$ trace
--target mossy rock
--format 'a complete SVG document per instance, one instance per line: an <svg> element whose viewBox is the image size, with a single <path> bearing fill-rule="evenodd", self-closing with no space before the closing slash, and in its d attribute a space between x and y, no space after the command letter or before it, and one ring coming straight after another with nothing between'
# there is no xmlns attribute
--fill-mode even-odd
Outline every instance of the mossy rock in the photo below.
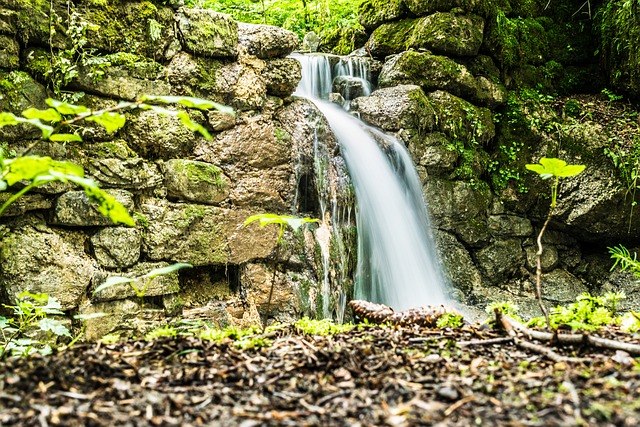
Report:
<svg viewBox="0 0 640 427"><path fill-rule="evenodd" d="M0 112L10 112L19 115L25 110L31 107L40 108L46 108L45 101L49 95L45 87L38 83L28 74L22 71L15 71L7 72L0 69ZM7 126L0 129L0 136L2 140L11 141L22 138L30 139L41 134L40 131L32 126L22 125L16 126Z"/></svg>
<svg viewBox="0 0 640 427"><path fill-rule="evenodd" d="M358 10L360 24L366 29L373 29L384 23L397 20L406 16L408 11L407 9L405 0L364 0L360 5Z"/></svg>
<svg viewBox="0 0 640 427"><path fill-rule="evenodd" d="M4 35L0 35L0 68L11 69L9 70L17 69L19 65L20 46L14 38Z"/></svg>
<svg viewBox="0 0 640 427"><path fill-rule="evenodd" d="M466 146L471 146L475 144L485 144L491 140L495 135L495 129L492 112L486 108L476 106L462 99L444 91L437 91L427 95L435 109L439 130L452 139L463 141Z"/></svg>
<svg viewBox="0 0 640 427"><path fill-rule="evenodd" d="M218 204L224 200L228 195L228 179L216 165L204 162L179 159L172 159L165 163L165 168L167 192L168 197L182 201L188 201L207 204Z"/></svg>
<svg viewBox="0 0 640 427"><path fill-rule="evenodd" d="M170 7L157 5L149 1L135 1L105 0L101 2L93 2L89 1L79 4L76 9L79 13L81 18L88 23L86 31L87 47L97 49L103 52L122 52L133 53L153 58L162 58L166 49L174 42L176 36L174 32L174 11Z"/></svg>
<svg viewBox="0 0 640 427"><path fill-rule="evenodd" d="M473 56L477 55L482 44L485 23L482 17L475 15L457 15L445 12L437 12L431 15L421 18L415 22L415 26L407 42L407 46L418 50L425 49L451 56Z"/></svg>
<svg viewBox="0 0 640 427"><path fill-rule="evenodd" d="M181 8L177 16L179 33L185 50L193 54L214 57L234 57L237 55L238 33L238 24L228 15L215 12L210 10L198 9Z"/></svg>
<svg viewBox="0 0 640 427"><path fill-rule="evenodd" d="M340 55L347 55L361 47L367 42L367 34L361 29L351 27L349 28L337 28L324 31L320 34L322 41L320 47L320 51Z"/></svg>
<svg viewBox="0 0 640 427"><path fill-rule="evenodd" d="M523 18L519 17L509 18L503 13L499 13L496 19L489 20L483 45L483 51L490 53L493 58L497 60L501 68L511 68L528 64L540 65L549 59L549 35L542 24L548 22L548 18Z"/></svg>
<svg viewBox="0 0 640 427"><path fill-rule="evenodd" d="M47 0L10 0L1 6L7 9L0 9L0 32L13 36L24 45L28 44L45 46L49 44L50 33L49 22L51 3ZM54 0L53 6L57 14L65 19L68 16L66 12L66 1L58 0ZM59 47L63 45L59 34L54 37L54 46Z"/></svg>
<svg viewBox="0 0 640 427"><path fill-rule="evenodd" d="M366 46L371 55L377 58L383 58L389 55L396 54L407 50L408 46L407 42L412 35L414 28L417 23L417 19L405 19L399 21L382 24L374 30L367 42Z"/></svg>

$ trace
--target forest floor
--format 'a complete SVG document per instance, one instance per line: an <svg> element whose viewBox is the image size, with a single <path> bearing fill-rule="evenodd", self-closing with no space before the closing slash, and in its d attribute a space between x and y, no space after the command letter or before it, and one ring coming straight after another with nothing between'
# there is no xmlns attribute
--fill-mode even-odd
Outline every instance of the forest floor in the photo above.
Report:
<svg viewBox="0 0 640 427"><path fill-rule="evenodd" d="M0 426L249 426L270 425L297 426L479 426L640 426L640 363L626 353L582 347L552 348L556 354L583 358L579 363L553 362L540 353L515 347L502 332L475 324L456 329L436 329L382 326L359 326L350 331L326 336L309 335L290 325L250 341L264 346L243 349L230 339L218 343L194 338L162 338L151 341L125 341L115 344L82 344L46 357L16 358L0 362ZM598 335L627 340L631 337L612 329Z"/></svg>

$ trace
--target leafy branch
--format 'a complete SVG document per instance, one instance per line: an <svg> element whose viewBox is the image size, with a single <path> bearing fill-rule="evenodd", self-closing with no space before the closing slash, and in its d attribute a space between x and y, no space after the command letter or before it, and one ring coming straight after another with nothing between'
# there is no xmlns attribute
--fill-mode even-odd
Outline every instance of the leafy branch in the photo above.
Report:
<svg viewBox="0 0 640 427"><path fill-rule="evenodd" d="M542 237L552 217L557 204L557 199L559 183L559 178L571 177L579 174L585 169L585 165L568 165L565 161L555 158L548 158L542 157L539 164L530 164L524 165L527 169L537 173L544 180L554 178L551 185L551 203L547 217L543 225L537 238L537 242L538 250L536 254L537 267L536 270L536 292L539 306L545 318L548 330L552 328L548 312L542 300L541 286L542 264L541 259L543 251Z"/></svg>

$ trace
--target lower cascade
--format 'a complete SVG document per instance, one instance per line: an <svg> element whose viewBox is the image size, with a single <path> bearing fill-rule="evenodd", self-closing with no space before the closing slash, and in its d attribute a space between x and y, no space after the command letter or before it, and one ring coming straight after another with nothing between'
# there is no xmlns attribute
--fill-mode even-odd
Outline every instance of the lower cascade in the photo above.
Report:
<svg viewBox="0 0 640 427"><path fill-rule="evenodd" d="M326 118L338 141L355 190L358 239L358 257L355 281L354 298L387 305L399 311L419 306L446 304L450 302L446 295L447 282L438 261L427 211L417 173L405 146L396 138L369 126L329 99L341 98L331 93L337 85L346 85L343 107L348 108L351 94L368 95L371 87L363 59L356 57L340 58L333 67L328 55L294 55L302 63L302 79L294 95L304 97L312 101Z"/></svg>

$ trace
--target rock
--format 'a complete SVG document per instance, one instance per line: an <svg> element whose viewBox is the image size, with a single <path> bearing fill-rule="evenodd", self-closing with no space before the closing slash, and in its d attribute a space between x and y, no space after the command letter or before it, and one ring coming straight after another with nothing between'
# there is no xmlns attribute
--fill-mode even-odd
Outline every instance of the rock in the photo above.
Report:
<svg viewBox="0 0 640 427"><path fill-rule="evenodd" d="M444 146L426 146L419 148L415 148L417 144L413 144L408 148L416 164L423 166L430 172L441 174L445 172L451 172L455 167L459 157L456 151L454 151Z"/></svg>
<svg viewBox="0 0 640 427"><path fill-rule="evenodd" d="M554 269L559 264L559 258L557 249L553 246L547 245L543 245L543 251L541 257L541 267L543 272L548 272ZM537 253L538 249L537 246L529 246L525 248L526 260L526 265L529 270L534 271L537 269Z"/></svg>
<svg viewBox="0 0 640 427"><path fill-rule="evenodd" d="M311 31L307 33L303 36L302 51L313 53L318 51L318 48L321 41L320 37L319 37L315 32Z"/></svg>
<svg viewBox="0 0 640 427"><path fill-rule="evenodd" d="M157 199L144 198L140 208L149 225L143 239L144 251L149 260L170 260L178 262L188 262L195 266L237 264L254 259L267 258L274 249L277 235L277 227L261 228L254 226L243 227L243 223L252 213L245 210L232 210L209 206L189 204L176 204Z"/></svg>
<svg viewBox="0 0 640 427"><path fill-rule="evenodd" d="M333 80L332 87L332 91L335 93L339 93L345 100L351 100L361 96L367 96L370 92L370 86L368 82L360 78L347 76L338 76Z"/></svg>
<svg viewBox="0 0 640 427"><path fill-rule="evenodd" d="M360 24L366 29L369 30L373 29L384 23L397 20L403 17L407 14L406 1L402 0L380 1L382 0L365 0L360 5L358 11Z"/></svg>
<svg viewBox="0 0 640 427"><path fill-rule="evenodd" d="M58 299L64 310L72 310L76 308L84 296L97 266L85 252L84 242L88 237L82 232L52 229L40 224L37 228L29 226L15 230L2 238L0 249L0 278L11 304L23 290L35 293L45 293Z"/></svg>
<svg viewBox="0 0 640 427"><path fill-rule="evenodd" d="M261 59L265 59L288 56L298 45L298 39L294 33L279 27L268 25L253 24L238 22L238 43L245 48L248 54L256 56Z"/></svg>
<svg viewBox="0 0 640 427"><path fill-rule="evenodd" d="M102 290L96 293L92 293L92 301L97 302L117 300L122 300L133 297L138 297L135 288L145 297L158 296L178 293L180 289L178 278L178 271L167 274L157 276L151 279L142 276L155 269L163 268L169 266L167 262L147 263L142 262L136 265L132 268L125 272L115 274L106 272L97 272L92 280L93 289L96 289L106 281L108 277L117 276L133 278L138 279L131 283L122 283Z"/></svg>
<svg viewBox="0 0 640 427"><path fill-rule="evenodd" d="M156 187L162 185L163 179L156 164L150 163L141 158L136 158L124 160L113 158L106 158L104 159L91 159L87 168L88 175L95 180L101 186L133 190L142 190Z"/></svg>
<svg viewBox="0 0 640 427"><path fill-rule="evenodd" d="M228 196L228 180L218 167L212 164L203 162L179 159L172 159L165 163L166 182L167 190L167 196L181 201L189 201L207 204L218 204Z"/></svg>
<svg viewBox="0 0 640 427"><path fill-rule="evenodd" d="M30 107L41 108L46 108L45 100L47 99L48 95L46 88L36 81L27 73L20 71L13 71L7 72L0 69L0 111L18 114ZM4 141L12 142L21 139L33 139L41 137L41 132L34 127L29 125L20 125L16 126L7 126L0 128L0 135Z"/></svg>
<svg viewBox="0 0 640 427"><path fill-rule="evenodd" d="M476 253L476 262L483 275L488 278L491 283L495 284L499 284L513 276L524 262L524 254L519 240L515 239L507 239L505 240L498 240L486 247Z"/></svg>
<svg viewBox="0 0 640 427"><path fill-rule="evenodd" d="M283 58L279 59L274 59L266 61L266 67L263 74L266 82L266 89L268 94L284 98L289 96L295 91L298 84L301 79L301 67L300 62L292 58Z"/></svg>
<svg viewBox="0 0 640 427"><path fill-rule="evenodd" d="M227 130L233 128L236 124L236 119L233 115L221 112L217 110L211 110L207 112L208 123L214 131L218 131Z"/></svg>
<svg viewBox="0 0 640 427"><path fill-rule="evenodd" d="M14 38L3 35L0 35L0 68L3 68L11 70L16 69L19 67L20 46Z"/></svg>
<svg viewBox="0 0 640 427"><path fill-rule="evenodd" d="M2 214L2 217L19 216L29 211L36 210L44 210L52 208L52 201L40 194L32 194L28 193L21 196L8 207ZM0 207L14 194L6 192L0 192Z"/></svg>
<svg viewBox="0 0 640 427"><path fill-rule="evenodd" d="M406 128L424 130L431 130L435 125L435 108L419 86L411 85L402 85L396 87L379 89L373 92L371 96L357 98L351 104L352 111L359 113L362 120L388 131L395 131Z"/></svg>
<svg viewBox="0 0 640 427"><path fill-rule="evenodd" d="M445 12L438 12L415 21L415 26L407 42L407 47L419 50L425 49L451 56L473 56L477 55L483 40L484 24L484 19L475 15L457 15Z"/></svg>
<svg viewBox="0 0 640 427"><path fill-rule="evenodd" d="M349 55L354 51L364 46L369 37L367 33L360 28L354 27L347 27L345 28L328 28L322 31L322 38L321 51L338 55Z"/></svg>
<svg viewBox="0 0 640 427"><path fill-rule="evenodd" d="M490 215L487 220L487 226L494 236L500 236L525 237L530 237L534 231L530 220L529 219L513 215Z"/></svg>
<svg viewBox="0 0 640 427"><path fill-rule="evenodd" d="M56 201L54 215L52 222L54 224L68 226L114 226L115 224L108 217L103 215L98 211L96 203L91 201L84 191L70 191L60 195ZM113 189L105 191L112 196L119 202L132 214L134 205L133 196L129 191Z"/></svg>
<svg viewBox="0 0 640 427"><path fill-rule="evenodd" d="M366 49L374 57L379 59L393 54L397 54L408 49L408 41L412 36L414 28L417 24L418 19L403 19L405 20L396 21L382 24L374 30L366 44Z"/></svg>
<svg viewBox="0 0 640 427"><path fill-rule="evenodd" d="M212 57L236 57L239 38L238 24L228 15L204 9L200 9L180 8L176 17L179 36L186 51L198 55L202 55Z"/></svg>
<svg viewBox="0 0 640 427"><path fill-rule="evenodd" d="M92 303L87 303L80 308L80 314L88 316L98 314L104 314L103 316L92 318L85 321L85 338L89 341L96 341L108 334L123 330L130 330L132 322L139 314L141 307L138 300L134 299Z"/></svg>
<svg viewBox="0 0 640 427"><path fill-rule="evenodd" d="M483 0L403 0L410 12L418 16L422 16L431 14L435 12L447 12L454 8L466 12L476 11L479 5L483 3Z"/></svg>
<svg viewBox="0 0 640 427"><path fill-rule="evenodd" d="M476 77L476 91L472 99L480 105L493 109L499 106L506 104L507 94L505 87L501 84L495 83L491 80L483 76Z"/></svg>
<svg viewBox="0 0 640 427"><path fill-rule="evenodd" d="M441 261L445 268L447 276L453 287L463 292L464 295L469 295L472 290L476 289L482 285L482 278L469 253L453 234L438 230L435 234L436 238L436 244Z"/></svg>
<svg viewBox="0 0 640 427"><path fill-rule="evenodd" d="M460 97L467 98L474 97L477 91L476 82L474 78L464 65L459 64L447 57L412 51L405 51L386 60L379 77L378 83L380 87L387 87L405 84L415 84L421 86L426 93L441 89Z"/></svg>
<svg viewBox="0 0 640 427"><path fill-rule="evenodd" d="M100 69L102 74L99 78L90 66L80 66L76 77L71 81L69 88L79 91L85 91L102 96L132 101L139 99L141 96L150 94L157 95L170 95L171 89L170 85L165 81L166 77L163 67L151 60L147 59L136 61L132 57L130 63L125 65L115 65L119 62L113 55L104 57L104 61L114 62L112 66L105 67Z"/></svg>
<svg viewBox="0 0 640 427"><path fill-rule="evenodd" d="M549 273L543 274L541 280L541 291L543 299L550 302L558 304L563 304L575 302L577 296L581 294L590 291L582 281L564 269L555 269Z"/></svg>
<svg viewBox="0 0 640 427"><path fill-rule="evenodd" d="M136 263L140 259L141 243L141 234L139 230L135 228L115 227L101 229L92 236L90 240L94 255L99 264L103 267L112 268L119 268L130 267Z"/></svg>
<svg viewBox="0 0 640 427"><path fill-rule="evenodd" d="M477 144L485 144L495 136L495 126L493 120L493 115L489 109L481 107L477 107L466 101L447 92L441 91L435 91L427 95L435 110L436 120L439 125L440 130L450 138L460 140L472 145Z"/></svg>
<svg viewBox="0 0 640 427"><path fill-rule="evenodd" d="M248 263L241 268L240 276L240 280L247 293L247 302L256 307L258 313L264 315L268 310L269 317L275 318L279 321L294 321L297 317L296 313L298 309L296 301L292 296L295 292L294 288L295 284L288 280L285 274L280 273L273 276L273 266L268 266L261 264ZM269 296L271 293L271 301L269 305ZM273 293L270 292L273 285Z"/></svg>
<svg viewBox="0 0 640 427"><path fill-rule="evenodd" d="M162 115L150 110L142 111L129 119L126 128L125 137L132 148L141 155L148 158L154 158L167 159L183 157L187 157L193 153L193 148L198 138L193 131L184 126L178 117ZM199 112L190 112L192 119L202 114Z"/></svg>

